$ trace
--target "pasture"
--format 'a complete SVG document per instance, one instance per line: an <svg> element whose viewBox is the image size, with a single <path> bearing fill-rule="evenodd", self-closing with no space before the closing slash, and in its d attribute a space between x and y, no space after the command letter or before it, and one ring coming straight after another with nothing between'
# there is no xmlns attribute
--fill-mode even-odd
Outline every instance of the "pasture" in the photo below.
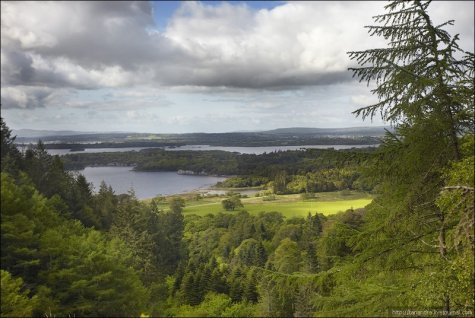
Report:
<svg viewBox="0 0 475 318"><path fill-rule="evenodd" d="M361 208L372 202L372 197L364 193L343 191L335 192L317 193L315 198L304 200L299 194L283 195L275 195L275 200L266 201L263 197L258 197L242 198L241 201L244 207L236 209L235 211L225 211L220 202L226 197L218 197L204 198L200 200L187 200L183 213L186 214L194 214L198 215L215 214L220 212L227 213L233 213L239 210L245 210L252 214L256 214L263 211L268 212L276 211L281 213L285 217L306 217L310 211L313 214L317 212L327 215L332 214L352 208Z"/></svg>

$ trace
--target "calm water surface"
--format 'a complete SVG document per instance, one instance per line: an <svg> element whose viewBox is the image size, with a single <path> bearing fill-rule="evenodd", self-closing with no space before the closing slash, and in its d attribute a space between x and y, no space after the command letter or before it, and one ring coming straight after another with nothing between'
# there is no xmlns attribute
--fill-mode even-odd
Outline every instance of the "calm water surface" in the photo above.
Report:
<svg viewBox="0 0 475 318"><path fill-rule="evenodd" d="M113 188L116 194L126 193L133 188L137 197L141 199L154 197L159 194L166 195L182 193L187 192L214 185L218 182L227 179L223 177L205 176L179 175L175 172L143 172L133 171L131 167L88 167L78 172L85 176L87 180L93 184L96 192L98 190L101 182L104 181Z"/></svg>
<svg viewBox="0 0 475 318"><path fill-rule="evenodd" d="M80 171L93 186L98 190L101 182L104 181L113 188L116 194L127 193L130 189L134 189L136 196L140 199L153 197L159 194L166 195L182 193L206 188L226 179L225 177L205 176L180 175L175 172L145 172L133 171L131 167L87 167ZM298 146L278 146L256 147L232 147L201 145L186 145L174 148L163 148L168 151L180 151L189 150L193 151L214 150L219 150L231 152L236 152L244 154L259 154L268 153L276 151L294 150L298 150L306 148L321 149L333 148L337 150L341 149L345 149L369 147L376 147L379 145L320 145ZM76 151L72 152L68 149L48 149L47 151L53 155L62 155L70 153L88 153L111 152L139 151L143 149L156 148L158 147L129 147L127 148L87 148L83 151Z"/></svg>
<svg viewBox="0 0 475 318"><path fill-rule="evenodd" d="M79 153L89 153L114 152L139 151L143 149L160 148L170 151L180 151L189 150L194 151L215 150L219 150L231 152L236 152L244 154L259 154L268 153L276 151L295 150L299 150L307 148L310 149L326 149L333 148L337 150L344 149L372 147L376 147L379 145L315 145L293 146L276 146L254 147L235 147L221 146L199 145L186 145L172 148L168 147L138 147L116 148L87 148L83 151L76 151L72 152L68 149L46 149L52 155L59 155Z"/></svg>
<svg viewBox="0 0 475 318"><path fill-rule="evenodd" d="M70 149L47 149L47 152L52 155L60 155L80 153L91 153L112 152L120 152L135 151L139 151L143 149L156 148L154 147L126 147L124 148L85 148L85 150L77 151L70 151Z"/></svg>
<svg viewBox="0 0 475 318"><path fill-rule="evenodd" d="M231 152L237 152L243 154L260 154L273 152L278 151L294 150L311 149L326 149L333 148L337 150L344 149L358 148L371 147L376 147L379 145L315 145L293 146L274 146L252 147L235 147L221 146L199 145L186 145L182 146L173 148L165 148L166 150L171 151L179 151L190 150L194 151L215 150L219 150Z"/></svg>

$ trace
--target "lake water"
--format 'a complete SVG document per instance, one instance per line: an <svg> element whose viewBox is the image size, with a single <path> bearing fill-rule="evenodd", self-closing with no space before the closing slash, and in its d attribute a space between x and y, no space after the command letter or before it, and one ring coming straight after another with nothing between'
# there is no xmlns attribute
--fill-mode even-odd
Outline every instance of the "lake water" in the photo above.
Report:
<svg viewBox="0 0 475 318"><path fill-rule="evenodd" d="M52 155L59 155L61 156L66 154L85 153L91 153L112 152L120 152L135 151L139 151L145 149L154 148L156 147L126 147L124 148L85 148L85 150L77 151L70 151L70 149L47 149L47 152Z"/></svg>
<svg viewBox="0 0 475 318"><path fill-rule="evenodd" d="M166 195L183 193L208 187L226 179L225 177L205 176L180 175L175 172L143 172L133 171L131 167L88 167L83 170L77 171L85 176L87 180L93 184L96 192L98 190L101 182L104 181L113 188L116 194L127 193L132 187L138 199L142 199L154 197L159 194Z"/></svg>
<svg viewBox="0 0 475 318"><path fill-rule="evenodd" d="M133 171L131 167L87 167L79 172L85 176L88 181L92 183L96 191L99 189L100 183L104 180L107 184L112 186L116 194L127 193L132 187L140 200L141 199L154 197L159 194L166 195L183 193L206 188L226 179L225 177L205 176L180 175L175 172L147 172ZM274 151L297 150L307 148L322 149L333 148L338 150L343 149L370 147L376 147L379 145L321 145L299 146L278 146L256 147L232 147L201 145L187 145L174 148L163 148L168 151L180 151L189 150L193 151L214 150L218 150L248 154L256 154L269 153ZM127 148L87 148L83 151L76 151L72 152L68 149L47 149L48 153L55 155L62 155L70 153L86 153L115 152L138 151L158 147L129 147ZM252 191L244 194L251 195L258 191ZM209 191L201 191L213 194Z"/></svg>
<svg viewBox="0 0 475 318"><path fill-rule="evenodd" d="M235 147L221 146L199 145L186 145L173 148L166 147L161 149L169 151L180 151L189 150L193 151L216 150L231 152L237 152L243 154L259 154L268 153L276 151L299 150L307 148L310 149L326 149L333 148L337 150L354 148L375 147L379 145L315 145L293 146L276 146L254 147ZM76 151L72 152L68 149L46 149L52 155L60 155L79 153L89 153L114 152L139 151L143 149L160 148L162 147L129 147L125 148L87 148L83 151Z"/></svg>
<svg viewBox="0 0 475 318"><path fill-rule="evenodd" d="M214 150L218 150L230 152L237 152L243 154L260 154L273 152L278 151L294 150L311 149L326 149L333 148L337 150L344 149L358 148L371 147L376 147L379 145L314 145L292 146L273 146L251 147L235 147L221 146L199 145L187 145L173 148L164 148L168 151L181 151L188 150L195 151Z"/></svg>

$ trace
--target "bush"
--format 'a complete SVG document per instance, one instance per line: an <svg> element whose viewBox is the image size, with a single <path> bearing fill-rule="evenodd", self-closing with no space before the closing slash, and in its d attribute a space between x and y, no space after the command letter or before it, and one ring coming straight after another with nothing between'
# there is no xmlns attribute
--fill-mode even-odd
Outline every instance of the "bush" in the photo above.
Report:
<svg viewBox="0 0 475 318"><path fill-rule="evenodd" d="M311 192L307 193L302 193L300 196L300 197L302 200L306 200L315 199L316 197L315 193Z"/></svg>
<svg viewBox="0 0 475 318"><path fill-rule="evenodd" d="M264 199L261 200L266 201L272 201L276 200L275 195L273 194L269 195L268 195L262 198Z"/></svg>

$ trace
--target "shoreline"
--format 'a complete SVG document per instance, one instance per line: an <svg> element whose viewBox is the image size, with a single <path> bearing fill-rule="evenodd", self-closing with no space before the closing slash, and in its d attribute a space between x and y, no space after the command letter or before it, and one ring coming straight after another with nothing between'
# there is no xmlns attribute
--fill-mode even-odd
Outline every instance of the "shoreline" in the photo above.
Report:
<svg viewBox="0 0 475 318"><path fill-rule="evenodd" d="M172 194L167 195L163 195L164 198L176 196L185 196L200 195L205 197L218 196L223 196L229 192L233 192L238 193L242 195L254 194L266 189L257 187L239 188L214 188L214 186L204 186L190 191ZM146 198L140 199L141 201L146 200L150 200L156 197L150 197Z"/></svg>

